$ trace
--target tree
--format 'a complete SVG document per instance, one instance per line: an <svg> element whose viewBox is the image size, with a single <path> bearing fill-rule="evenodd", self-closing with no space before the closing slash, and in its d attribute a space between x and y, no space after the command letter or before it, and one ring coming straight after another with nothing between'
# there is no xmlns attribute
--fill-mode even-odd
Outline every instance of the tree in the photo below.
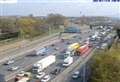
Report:
<svg viewBox="0 0 120 82"><path fill-rule="evenodd" d="M47 23L51 26L59 27L57 26L61 25L64 25L66 19L67 18L59 14L49 14L46 21L47 21Z"/></svg>
<svg viewBox="0 0 120 82"><path fill-rule="evenodd" d="M29 17L22 17L24 18L19 18L17 22L17 24L19 27L20 31L20 35L24 38L25 37L29 37L34 35L35 34L35 30L34 25L36 21Z"/></svg>
<svg viewBox="0 0 120 82"><path fill-rule="evenodd" d="M118 54L115 54L116 51L113 51L109 53L102 53L96 54L96 55L93 59L94 64L93 62L92 67L92 72L90 81L93 82L119 82L120 80L120 60L118 60L118 57L120 57Z"/></svg>
<svg viewBox="0 0 120 82"><path fill-rule="evenodd" d="M15 20L9 19L5 18L7 19L4 18L1 18L0 21L0 28L2 31L2 33L12 33L20 31L19 30L16 26L15 24Z"/></svg>

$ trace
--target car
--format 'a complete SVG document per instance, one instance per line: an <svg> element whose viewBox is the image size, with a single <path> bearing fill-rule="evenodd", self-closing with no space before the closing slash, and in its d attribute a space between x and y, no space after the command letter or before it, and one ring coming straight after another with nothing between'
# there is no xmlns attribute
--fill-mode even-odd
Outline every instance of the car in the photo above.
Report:
<svg viewBox="0 0 120 82"><path fill-rule="evenodd" d="M61 71L61 69L59 68L55 68L51 73L51 74L56 75L60 73Z"/></svg>
<svg viewBox="0 0 120 82"><path fill-rule="evenodd" d="M51 44L52 47L56 46L54 45L56 44Z"/></svg>
<svg viewBox="0 0 120 82"><path fill-rule="evenodd" d="M15 71L19 69L19 66L15 66L11 67L8 67L8 71Z"/></svg>
<svg viewBox="0 0 120 82"><path fill-rule="evenodd" d="M101 46L101 49L106 49L108 45L107 43L103 43Z"/></svg>
<svg viewBox="0 0 120 82"><path fill-rule="evenodd" d="M66 51L66 49L64 49L60 52L63 53L67 52Z"/></svg>
<svg viewBox="0 0 120 82"><path fill-rule="evenodd" d="M112 30L110 29L105 30L108 32L109 32Z"/></svg>
<svg viewBox="0 0 120 82"><path fill-rule="evenodd" d="M72 76L73 79L75 79L79 78L80 72L79 71L75 71Z"/></svg>
<svg viewBox="0 0 120 82"><path fill-rule="evenodd" d="M65 40L63 39L61 39L61 42L65 42Z"/></svg>
<svg viewBox="0 0 120 82"><path fill-rule="evenodd" d="M55 47L54 50L59 50L59 47Z"/></svg>
<svg viewBox="0 0 120 82"><path fill-rule="evenodd" d="M95 41L97 39L93 37L89 37L90 42L91 41Z"/></svg>
<svg viewBox="0 0 120 82"><path fill-rule="evenodd" d="M35 78L40 79L44 76L45 76L45 72L37 72L39 73L35 75Z"/></svg>
<svg viewBox="0 0 120 82"><path fill-rule="evenodd" d="M21 71L15 76L20 77L31 77L31 73L29 72Z"/></svg>
<svg viewBox="0 0 120 82"><path fill-rule="evenodd" d="M67 41L69 42L66 42L67 45L71 44L71 42Z"/></svg>
<svg viewBox="0 0 120 82"><path fill-rule="evenodd" d="M50 79L51 78L50 75L45 75L41 80L41 82L48 82Z"/></svg>
<svg viewBox="0 0 120 82"><path fill-rule="evenodd" d="M79 36L73 36L73 38L77 38Z"/></svg>
<svg viewBox="0 0 120 82"><path fill-rule="evenodd" d="M96 48L99 49L101 48L101 45L96 45Z"/></svg>
<svg viewBox="0 0 120 82"><path fill-rule="evenodd" d="M47 52L45 52L40 55L43 56L47 55Z"/></svg>
<svg viewBox="0 0 120 82"><path fill-rule="evenodd" d="M21 71L15 76L23 77L25 73L25 71Z"/></svg>
<svg viewBox="0 0 120 82"><path fill-rule="evenodd" d="M3 64L5 65L8 65L14 63L14 59L11 59L7 61Z"/></svg>

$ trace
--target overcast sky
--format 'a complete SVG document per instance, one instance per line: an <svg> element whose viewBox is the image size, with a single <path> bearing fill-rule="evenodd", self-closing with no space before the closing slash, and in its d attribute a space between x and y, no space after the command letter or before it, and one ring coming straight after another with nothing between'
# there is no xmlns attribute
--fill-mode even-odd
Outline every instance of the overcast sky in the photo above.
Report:
<svg viewBox="0 0 120 82"><path fill-rule="evenodd" d="M90 16L106 16L117 17L119 15L120 18L120 3L110 2L112 3L107 2L105 3L101 2L97 3L92 1L93 0L75 0L77 1L73 0L18 0L18 2L17 3L7 4L0 4L0 15L5 15L3 16L10 15L27 15L32 14L36 16L46 16L48 14L53 13L57 13L67 16L77 16L75 17L83 15Z"/></svg>

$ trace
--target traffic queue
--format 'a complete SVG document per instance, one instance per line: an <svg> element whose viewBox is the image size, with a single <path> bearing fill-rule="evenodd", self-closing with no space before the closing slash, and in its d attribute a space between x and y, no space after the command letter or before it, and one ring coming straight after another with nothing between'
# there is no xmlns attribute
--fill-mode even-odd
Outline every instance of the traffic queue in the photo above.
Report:
<svg viewBox="0 0 120 82"><path fill-rule="evenodd" d="M85 53L89 52L90 49L93 48L94 45L97 49L97 45L100 44L98 45L102 45L106 42L101 42L106 40L104 39L107 37L108 37L107 40L109 37L113 37L113 35L110 35L109 32L103 31L105 32L97 32L89 38L84 40L82 43L76 41L76 42L71 43L67 42L67 47L64 51L64 53L62 55L64 58L61 63L62 67L65 68L69 67L70 65L74 63L74 58L75 56L79 57L84 56L84 57L88 55L90 55ZM48 82L51 78L50 74L45 73L44 70L57 62L57 58L55 54L51 55L50 55L43 58L38 61L32 65L32 70L30 72L34 75L35 79L38 79L35 81L42 82ZM14 82L26 82L30 80L31 79L31 75L27 75L27 78L26 75L25 71L24 74L22 71L22 76L20 75L21 73L16 75L15 79L18 79ZM39 56L41 55L43 56L47 54L46 52L50 50L46 47L44 47L39 49L34 50L34 54L35 56ZM55 68L55 70L51 71L51 75L52 74L56 75L61 72L61 68ZM58 47L54 47L56 48L54 49L59 51L59 48ZM65 42L62 38L61 42L64 42L62 43L66 42L66 40ZM80 73L76 72L78 73L74 73L78 75ZM51 45L53 47L56 45L53 45L55 44ZM97 43L96 47L94 44L96 44ZM77 76L72 76L75 77ZM108 43L107 41L106 43ZM111 38L110 39L111 41Z"/></svg>

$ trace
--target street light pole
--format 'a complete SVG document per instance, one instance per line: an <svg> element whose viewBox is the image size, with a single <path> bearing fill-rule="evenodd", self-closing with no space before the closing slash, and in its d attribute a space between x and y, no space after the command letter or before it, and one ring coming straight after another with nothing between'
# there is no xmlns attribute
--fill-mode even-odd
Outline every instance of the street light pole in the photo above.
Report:
<svg viewBox="0 0 120 82"><path fill-rule="evenodd" d="M83 82L86 82L86 65L84 65L83 70Z"/></svg>
<svg viewBox="0 0 120 82"><path fill-rule="evenodd" d="M49 26L49 36L51 33L51 26Z"/></svg>

